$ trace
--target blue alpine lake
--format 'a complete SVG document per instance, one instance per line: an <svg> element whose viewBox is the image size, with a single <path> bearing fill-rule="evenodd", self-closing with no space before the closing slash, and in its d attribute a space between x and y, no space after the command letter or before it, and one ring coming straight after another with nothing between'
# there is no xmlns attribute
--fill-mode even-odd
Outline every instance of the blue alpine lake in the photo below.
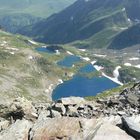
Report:
<svg viewBox="0 0 140 140"><path fill-rule="evenodd" d="M67 56L62 60L57 63L58 65L66 67L72 67L73 64L77 62L81 61L80 57L73 55L69 55L71 56Z"/></svg>
<svg viewBox="0 0 140 140"><path fill-rule="evenodd" d="M41 52L54 53L56 53L56 50L50 47L45 47L47 48L43 47L38 47L37 49L36 47L36 51Z"/></svg>
<svg viewBox="0 0 140 140"><path fill-rule="evenodd" d="M119 85L104 77L97 77L89 78L78 75L74 76L71 80L66 81L62 84L57 86L55 90L54 90L52 95L52 99L55 100L59 99L63 97L75 96L84 97L89 96L93 96L97 95L97 94L109 89L114 88L118 86L119 86Z"/></svg>

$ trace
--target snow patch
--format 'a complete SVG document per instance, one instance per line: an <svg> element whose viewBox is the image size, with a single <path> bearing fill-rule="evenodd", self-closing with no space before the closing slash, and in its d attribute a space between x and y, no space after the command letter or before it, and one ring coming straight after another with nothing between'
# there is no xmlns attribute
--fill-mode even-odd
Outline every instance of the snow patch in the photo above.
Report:
<svg viewBox="0 0 140 140"><path fill-rule="evenodd" d="M118 70L122 67L118 66L117 66L113 72L114 77L110 77L106 75L106 74L102 72L102 76L106 77L107 78L120 85L123 85L123 83L118 80L119 75L119 71ZM98 71L102 70L103 68L104 70L104 67L96 65L94 65L94 68Z"/></svg>
<svg viewBox="0 0 140 140"><path fill-rule="evenodd" d="M93 65L98 61L92 61L91 64Z"/></svg>
<svg viewBox="0 0 140 140"><path fill-rule="evenodd" d="M47 48L47 46L42 46L42 48Z"/></svg>
<svg viewBox="0 0 140 140"><path fill-rule="evenodd" d="M106 55L94 54L94 56L99 57L105 58L106 56Z"/></svg>
<svg viewBox="0 0 140 140"><path fill-rule="evenodd" d="M7 50L17 51L20 50L16 48L6 47Z"/></svg>
<svg viewBox="0 0 140 140"><path fill-rule="evenodd" d="M27 41L34 45L38 45L39 44L34 41L30 40Z"/></svg>
<svg viewBox="0 0 140 140"><path fill-rule="evenodd" d="M79 51L85 52L87 50L85 49L79 49Z"/></svg>
<svg viewBox="0 0 140 140"><path fill-rule="evenodd" d="M125 6L123 9L122 7L122 11L125 11L126 10Z"/></svg>
<svg viewBox="0 0 140 140"><path fill-rule="evenodd" d="M130 18L126 19L130 22L131 22L131 19Z"/></svg>
<svg viewBox="0 0 140 140"><path fill-rule="evenodd" d="M72 55L74 55L72 52L68 51L67 50L67 54Z"/></svg>
<svg viewBox="0 0 140 140"><path fill-rule="evenodd" d="M8 52L13 55L16 53L14 52Z"/></svg>
<svg viewBox="0 0 140 140"><path fill-rule="evenodd" d="M72 66L73 67L75 67L74 63Z"/></svg>
<svg viewBox="0 0 140 140"><path fill-rule="evenodd" d="M90 61L90 58L88 57L81 57L82 59L86 61Z"/></svg>
<svg viewBox="0 0 140 140"><path fill-rule="evenodd" d="M129 28L127 27L120 27L121 30L125 30Z"/></svg>
<svg viewBox="0 0 140 140"><path fill-rule="evenodd" d="M63 80L62 79L58 79L58 81L61 85L63 82Z"/></svg>
<svg viewBox="0 0 140 140"><path fill-rule="evenodd" d="M103 68L104 70L104 67L96 65L94 65L94 68L98 71L102 70Z"/></svg>
<svg viewBox="0 0 140 140"><path fill-rule="evenodd" d="M123 85L123 83L121 83L118 79L107 76L106 74L102 72L102 75L107 78L120 85Z"/></svg>
<svg viewBox="0 0 140 140"><path fill-rule="evenodd" d="M133 67L140 68L140 63L139 65L136 65Z"/></svg>
<svg viewBox="0 0 140 140"><path fill-rule="evenodd" d="M59 55L60 55L60 51L59 50L55 50L56 54Z"/></svg>
<svg viewBox="0 0 140 140"><path fill-rule="evenodd" d="M129 63L126 63L123 65L128 66L132 66L136 68L140 68L140 64L137 65L133 65Z"/></svg>
<svg viewBox="0 0 140 140"><path fill-rule="evenodd" d="M128 59L132 61L135 60L139 60L139 58L138 57L135 57Z"/></svg>
<svg viewBox="0 0 140 140"><path fill-rule="evenodd" d="M119 74L119 70L121 67L122 66L117 66L113 72L113 75L117 80L120 75Z"/></svg>
<svg viewBox="0 0 140 140"><path fill-rule="evenodd" d="M132 66L132 64L130 63L124 63L125 66Z"/></svg>
<svg viewBox="0 0 140 140"><path fill-rule="evenodd" d="M28 56L28 59L31 60L33 59L33 56Z"/></svg>

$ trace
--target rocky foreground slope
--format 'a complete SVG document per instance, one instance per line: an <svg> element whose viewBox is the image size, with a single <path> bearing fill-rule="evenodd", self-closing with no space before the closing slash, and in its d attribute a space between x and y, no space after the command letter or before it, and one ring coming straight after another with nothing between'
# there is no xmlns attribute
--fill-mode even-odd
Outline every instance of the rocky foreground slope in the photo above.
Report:
<svg viewBox="0 0 140 140"><path fill-rule="evenodd" d="M0 140L105 140L103 139L112 140L132 140L136 140L140 139L140 82L133 85L132 87L125 89L120 93L103 99L97 99L93 101L86 101L85 99L78 97L63 98L55 102L47 103L34 103L23 98L17 98L11 102L5 103L0 103Z"/></svg>

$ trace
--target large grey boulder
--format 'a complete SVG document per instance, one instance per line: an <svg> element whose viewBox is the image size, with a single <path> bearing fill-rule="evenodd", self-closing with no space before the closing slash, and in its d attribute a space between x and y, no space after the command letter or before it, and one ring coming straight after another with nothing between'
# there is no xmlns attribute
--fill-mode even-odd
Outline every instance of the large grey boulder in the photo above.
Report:
<svg viewBox="0 0 140 140"><path fill-rule="evenodd" d="M6 129L7 129L10 124L10 122L8 120L0 119L0 132Z"/></svg>
<svg viewBox="0 0 140 140"><path fill-rule="evenodd" d="M42 121L40 120L46 120L48 118L46 117L51 117L51 113L50 110L43 110L39 113L38 120Z"/></svg>
<svg viewBox="0 0 140 140"><path fill-rule="evenodd" d="M23 113L23 117L29 120L33 120L32 121L36 120L38 116L37 113L36 109L35 108L32 104L32 102L27 100L28 99L22 98L17 98L17 100L16 98L10 106L10 110L8 111L14 112L18 112L16 113L20 112Z"/></svg>
<svg viewBox="0 0 140 140"><path fill-rule="evenodd" d="M53 118L61 118L62 117L60 112L59 112L55 110L50 110L50 117Z"/></svg>
<svg viewBox="0 0 140 140"><path fill-rule="evenodd" d="M34 121L38 118L36 117L38 117L37 112L35 108L32 104L32 102L27 100L27 99L19 97L20 98L17 98L7 104L2 104L0 107L0 117L6 118L7 119L12 118L15 122L18 119L26 118L26 119Z"/></svg>
<svg viewBox="0 0 140 140"><path fill-rule="evenodd" d="M61 139L65 138L66 140L71 137L75 138L78 136L79 138L80 134L79 136L80 128L79 119L70 118L66 117L67 118L54 118L41 121L37 121L34 125L32 129L30 135L30 139L28 140L48 140L57 138ZM76 140L78 139L74 139Z"/></svg>
<svg viewBox="0 0 140 140"><path fill-rule="evenodd" d="M66 109L62 103L57 103L53 105L51 109L59 112L63 115L65 115L66 111Z"/></svg>
<svg viewBox="0 0 140 140"><path fill-rule="evenodd" d="M79 117L79 114L77 110L77 107L72 106L68 106L67 109L66 115L72 117Z"/></svg>
<svg viewBox="0 0 140 140"><path fill-rule="evenodd" d="M118 127L108 123L105 123L103 124L99 127L98 127L94 133L89 137L90 138L85 140L135 140L133 137L129 136L126 132L122 130Z"/></svg>
<svg viewBox="0 0 140 140"><path fill-rule="evenodd" d="M26 120L17 120L17 121L5 130L0 133L0 140L28 140L28 136L30 128L32 127L32 123Z"/></svg>
<svg viewBox="0 0 140 140"><path fill-rule="evenodd" d="M139 106L139 101L140 97L139 97L135 94L128 94L127 96L127 100L130 104L132 106Z"/></svg>
<svg viewBox="0 0 140 140"><path fill-rule="evenodd" d="M74 105L81 104L86 102L84 98L78 97L70 97L66 98L62 98L56 102L61 103L64 105Z"/></svg>
<svg viewBox="0 0 140 140"><path fill-rule="evenodd" d="M137 139L140 139L140 126L139 126L137 122L136 124L133 120L132 122L132 119L125 117L123 117L122 120L123 126L127 132L128 133Z"/></svg>

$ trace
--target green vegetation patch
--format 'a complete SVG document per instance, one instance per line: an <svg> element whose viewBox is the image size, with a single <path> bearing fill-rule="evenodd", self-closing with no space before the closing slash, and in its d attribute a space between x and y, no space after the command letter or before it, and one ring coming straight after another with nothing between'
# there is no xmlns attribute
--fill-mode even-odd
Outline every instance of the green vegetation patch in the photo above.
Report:
<svg viewBox="0 0 140 140"><path fill-rule="evenodd" d="M140 80L140 69L138 68L133 67L121 66L123 67L119 70L120 74L120 80L124 83L131 82L136 80Z"/></svg>

